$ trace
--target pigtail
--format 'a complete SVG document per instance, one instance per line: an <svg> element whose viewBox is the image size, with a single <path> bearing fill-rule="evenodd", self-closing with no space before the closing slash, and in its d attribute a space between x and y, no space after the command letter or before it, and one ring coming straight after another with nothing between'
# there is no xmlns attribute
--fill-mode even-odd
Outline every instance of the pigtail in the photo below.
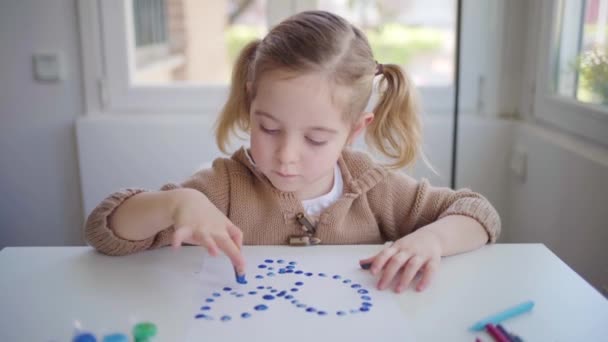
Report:
<svg viewBox="0 0 608 342"><path fill-rule="evenodd" d="M384 155L393 160L386 166L397 169L410 165L417 157L421 149L422 139L421 125L418 110L418 96L412 83L406 74L397 64L383 64L379 71L381 77L378 87L380 98L374 109L374 119L366 130L366 142Z"/></svg>
<svg viewBox="0 0 608 342"><path fill-rule="evenodd" d="M249 110L251 98L247 90L247 83L249 79L250 66L254 60L256 51L261 41L255 40L247 44L241 51L233 67L230 90L228 98L215 125L216 137L216 143L218 147L222 152L227 154L228 147L230 140L230 134L235 133L239 130L245 132L249 131Z"/></svg>

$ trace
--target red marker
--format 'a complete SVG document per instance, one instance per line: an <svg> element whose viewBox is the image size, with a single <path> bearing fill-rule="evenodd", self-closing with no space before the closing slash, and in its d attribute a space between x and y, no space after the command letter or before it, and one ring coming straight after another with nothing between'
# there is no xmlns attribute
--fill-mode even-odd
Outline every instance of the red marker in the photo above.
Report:
<svg viewBox="0 0 608 342"><path fill-rule="evenodd" d="M509 337L503 335L493 324L490 323L486 325L486 330L492 337L495 341L500 342L510 342L510 341Z"/></svg>

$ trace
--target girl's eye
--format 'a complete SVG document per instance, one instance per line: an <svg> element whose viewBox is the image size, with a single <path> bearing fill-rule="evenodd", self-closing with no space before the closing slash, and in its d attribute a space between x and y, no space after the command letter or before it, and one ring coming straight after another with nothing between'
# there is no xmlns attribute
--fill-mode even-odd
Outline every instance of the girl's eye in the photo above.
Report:
<svg viewBox="0 0 608 342"><path fill-rule="evenodd" d="M316 146L321 146L326 144L328 142L324 141L317 141L310 138L306 137L306 139L311 145Z"/></svg>
<svg viewBox="0 0 608 342"><path fill-rule="evenodd" d="M268 134L269 134L273 135L279 133L279 130L277 129L268 129L265 127L261 125L260 124L260 129L264 132Z"/></svg>

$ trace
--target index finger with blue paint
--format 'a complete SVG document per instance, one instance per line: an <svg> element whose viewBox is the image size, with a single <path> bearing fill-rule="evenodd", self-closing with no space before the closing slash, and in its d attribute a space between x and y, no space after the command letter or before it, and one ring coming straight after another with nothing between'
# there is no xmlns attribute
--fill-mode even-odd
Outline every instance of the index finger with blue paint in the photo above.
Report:
<svg viewBox="0 0 608 342"><path fill-rule="evenodd" d="M237 282L241 284L246 284L247 282L245 276L245 260L243 254L239 245L239 241L234 241L234 237L229 234L229 236L221 236L215 239L215 241L220 249L229 257L234 267L235 277Z"/></svg>

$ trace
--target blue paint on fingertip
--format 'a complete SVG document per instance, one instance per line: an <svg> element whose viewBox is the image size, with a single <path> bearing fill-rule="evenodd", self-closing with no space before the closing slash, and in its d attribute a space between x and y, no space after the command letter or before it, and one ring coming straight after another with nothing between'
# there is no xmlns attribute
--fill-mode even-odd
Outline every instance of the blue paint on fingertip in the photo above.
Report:
<svg viewBox="0 0 608 342"><path fill-rule="evenodd" d="M370 263L364 263L360 264L360 267L365 270L366 270L370 269L372 264Z"/></svg>

